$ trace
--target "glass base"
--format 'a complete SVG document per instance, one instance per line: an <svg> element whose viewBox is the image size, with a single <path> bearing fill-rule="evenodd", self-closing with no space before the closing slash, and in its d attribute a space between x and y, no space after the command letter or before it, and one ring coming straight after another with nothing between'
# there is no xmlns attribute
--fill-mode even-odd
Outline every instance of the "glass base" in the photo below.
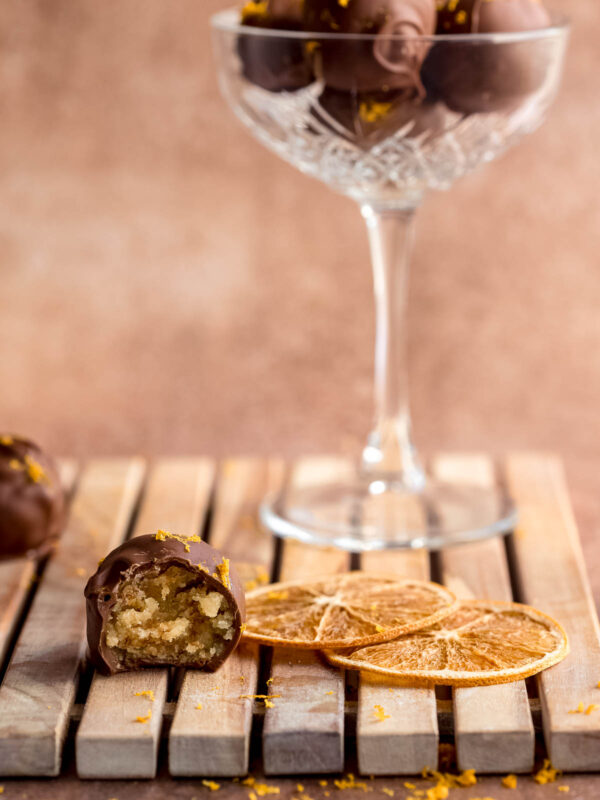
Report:
<svg viewBox="0 0 600 800"><path fill-rule="evenodd" d="M518 515L511 501L497 489L429 480L421 492L410 492L399 483L380 480L370 481L357 479L353 482L329 484L298 488L288 488L284 494L266 498L260 509L261 522L277 536L296 539L309 544L337 547L352 552L362 552L386 549L422 549L437 550L449 546L505 534L514 529Z"/></svg>

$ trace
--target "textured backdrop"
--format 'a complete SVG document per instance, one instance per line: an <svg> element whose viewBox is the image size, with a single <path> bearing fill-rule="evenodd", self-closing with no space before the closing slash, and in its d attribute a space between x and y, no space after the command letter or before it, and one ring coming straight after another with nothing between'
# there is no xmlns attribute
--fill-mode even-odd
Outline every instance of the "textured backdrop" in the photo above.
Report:
<svg viewBox="0 0 600 800"><path fill-rule="evenodd" d="M373 318L367 247L360 217L350 201L336 196L267 153L242 130L218 95L209 47L208 16L224 4L215 0L77 0L5 0L0 6L0 427L28 432L60 452L298 452L349 449L369 426ZM559 449L585 459L600 454L598 404L600 396L600 206L599 0L568 3L575 24L563 90L546 126L505 157L445 193L429 196L420 218L410 297L410 357L416 437L426 447L503 449L512 445Z"/></svg>

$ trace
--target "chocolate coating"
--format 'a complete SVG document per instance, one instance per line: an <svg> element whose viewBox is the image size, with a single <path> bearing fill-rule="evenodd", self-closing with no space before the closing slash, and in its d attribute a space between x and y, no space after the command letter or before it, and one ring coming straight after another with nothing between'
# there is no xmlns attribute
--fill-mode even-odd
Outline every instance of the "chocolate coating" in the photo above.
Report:
<svg viewBox="0 0 600 800"><path fill-rule="evenodd" d="M429 91L442 98L450 108L461 113L487 112L507 109L521 102L523 98L540 88L547 72L548 55L543 42L486 43L473 47L466 44L444 42L432 48L423 67L423 80ZM471 33L506 33L532 30L549 26L549 15L540 0L460 0L456 5L450 0L445 0L439 9L437 30L438 34Z"/></svg>
<svg viewBox="0 0 600 800"><path fill-rule="evenodd" d="M272 92L293 91L306 87L314 80L309 54L306 50L304 41L285 37L250 35L238 37L237 49L242 63L242 73L247 80L258 86ZM262 3L248 3L242 11L242 23L251 27L273 30L298 31L302 29L302 0L269 0Z"/></svg>
<svg viewBox="0 0 600 800"><path fill-rule="evenodd" d="M223 651L207 661L186 662L186 666L211 671L217 670L235 648L240 640L245 614L245 596L243 586L233 567L229 567L229 574L225 584L221 579L218 567L224 564L223 554L203 541L194 541L199 537L179 537L160 533L140 536L127 541L108 554L88 581L85 590L87 617L87 637L90 661L102 672L109 674L145 666L178 665L171 662L158 662L150 657L137 659L134 664L127 665L115 649L108 646L106 640L106 625L119 598L123 581L155 569L161 574L171 567L181 567L197 577L198 584L223 594L234 610L234 634Z"/></svg>
<svg viewBox="0 0 600 800"><path fill-rule="evenodd" d="M59 537L65 516L65 497L54 461L34 443L21 437L0 434L0 560L25 555L32 557L43 555L49 550Z"/></svg>
<svg viewBox="0 0 600 800"><path fill-rule="evenodd" d="M436 19L435 0L351 0L343 5L337 0L304 0L304 30L329 33L374 34L375 40L354 41L336 38L319 40L322 77L328 87L339 90L363 92L400 89L421 92L420 68L428 49L428 42L418 41L415 37L432 35L435 31ZM389 36L402 36L402 40L392 40Z"/></svg>

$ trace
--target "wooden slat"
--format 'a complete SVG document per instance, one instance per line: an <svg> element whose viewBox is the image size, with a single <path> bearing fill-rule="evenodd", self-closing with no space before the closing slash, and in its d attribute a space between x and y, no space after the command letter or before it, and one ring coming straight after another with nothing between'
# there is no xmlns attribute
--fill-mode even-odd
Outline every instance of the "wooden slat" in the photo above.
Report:
<svg viewBox="0 0 600 800"><path fill-rule="evenodd" d="M244 776L248 771L248 765L253 706L253 699L242 695L256 695L259 669L258 647L254 644L241 644L216 675L188 670L182 685L169 737L169 770L173 776ZM280 489L284 474L283 463L254 459L239 459L225 462L219 473L213 518L209 536L210 543L221 550L235 563L259 565L270 575L274 552L274 538L258 524L257 513L258 505L266 493Z"/></svg>
<svg viewBox="0 0 600 800"><path fill-rule="evenodd" d="M87 577L96 570L98 559L121 540L127 529L139 492L144 473L144 462L138 459L92 461L84 471L71 510L69 522L56 553L47 567L0 689L0 776L53 776L59 773L62 748L69 721L69 714L76 690L78 673L85 646L85 610L83 590Z"/></svg>
<svg viewBox="0 0 600 800"><path fill-rule="evenodd" d="M418 774L426 767L433 769L437 768L439 738L435 690L399 687L381 679L362 674L359 680L359 693L357 727L357 748L359 772L363 774L388 775L407 775ZM365 571L396 575L403 578L428 580L430 575L429 556L425 550L411 552L387 551L365 553L361 557L361 566ZM407 497L404 519L417 529L426 525L422 508L411 499ZM382 707L389 718L380 721L374 713L376 705ZM384 500L382 495L375 502Z"/></svg>
<svg viewBox="0 0 600 800"><path fill-rule="evenodd" d="M135 671L108 677L95 673L76 740L76 762L79 776L85 778L151 778L156 774L158 749L162 723L162 715L168 688L168 669ZM199 532L206 511L214 477L214 467L211 461L203 459L166 459L158 462L152 471L134 532L136 536L154 532L159 528L186 535ZM152 714L147 723L136 722L136 718L146 716L150 710ZM137 694L146 691L154 692L154 700L150 701L147 696Z"/></svg>
<svg viewBox="0 0 600 800"><path fill-rule="evenodd" d="M545 738L550 759L556 768L572 771L600 771L600 709L589 713L570 713L582 703L585 710L593 704L600 704L600 628L586 574L582 551L569 499L562 465L558 459L550 456L519 454L507 459L507 475L508 487L518 506L520 520L514 539L517 569L523 600L556 618L566 628L572 652L564 661L541 674L538 679Z"/></svg>
<svg viewBox="0 0 600 800"><path fill-rule="evenodd" d="M314 653L275 647L273 651L270 691L282 696L274 700L274 707L266 709L263 733L263 763L265 774L301 774L341 772L344 764L344 714L345 684L343 672L329 667ZM349 568L349 554L338 550L311 547L287 540L283 545L280 580L289 580L341 572ZM354 472L347 462L336 459L307 459L298 463L293 471L292 480L294 485L300 486L350 478Z"/></svg>
<svg viewBox="0 0 600 800"><path fill-rule="evenodd" d="M36 578L37 565L35 560L24 558L18 558L0 563L0 667L4 660L7 648L19 619L25 602L29 595ZM70 494L77 474L77 463L73 460L61 460L58 465L61 482L67 496Z"/></svg>
<svg viewBox="0 0 600 800"><path fill-rule="evenodd" d="M458 689L453 694L454 726L458 765L460 769L474 769L479 773L508 773L531 772L534 764L535 736L525 681L503 685ZM441 552L442 581L462 599L478 598L508 601L513 600L504 540L497 538L446 549ZM433 473L444 481L492 488L496 483L493 465L489 458L479 456L446 456L435 459Z"/></svg>

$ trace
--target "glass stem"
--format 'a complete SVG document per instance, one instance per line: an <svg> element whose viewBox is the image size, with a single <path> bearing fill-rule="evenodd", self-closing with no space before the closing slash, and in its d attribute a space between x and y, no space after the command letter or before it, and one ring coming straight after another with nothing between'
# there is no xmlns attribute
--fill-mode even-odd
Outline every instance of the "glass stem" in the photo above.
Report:
<svg viewBox="0 0 600 800"><path fill-rule="evenodd" d="M406 308L408 281L408 270L414 235L415 208L399 209L379 209L367 204L360 207L368 229L373 270L376 318L375 357L375 422L362 455L362 475L371 481L382 481L386 484L400 485L408 491L419 491L425 483L425 476L412 442L408 395L406 324Z"/></svg>

